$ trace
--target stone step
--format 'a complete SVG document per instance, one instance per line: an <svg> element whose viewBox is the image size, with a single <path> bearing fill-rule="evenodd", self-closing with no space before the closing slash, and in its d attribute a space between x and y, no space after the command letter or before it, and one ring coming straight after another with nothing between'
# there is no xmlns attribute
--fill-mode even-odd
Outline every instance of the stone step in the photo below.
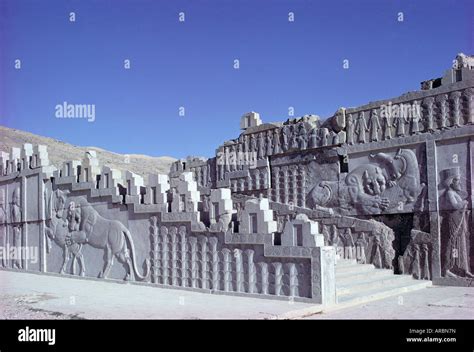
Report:
<svg viewBox="0 0 474 352"><path fill-rule="evenodd" d="M338 267L342 267L350 265L354 265L358 263L357 262L355 259L338 259L336 263L336 268Z"/></svg>
<svg viewBox="0 0 474 352"><path fill-rule="evenodd" d="M363 280L347 280L341 283L340 281L336 283L336 290L338 297L359 293L362 294L367 291L371 291L380 288L385 288L387 287L413 283L414 279L409 275L395 275L391 273L385 273L385 275L372 275Z"/></svg>
<svg viewBox="0 0 474 352"><path fill-rule="evenodd" d="M354 305L398 295L432 286L432 282L423 280L413 280L409 283L405 282L401 283L388 285L386 286L373 289L367 291L344 295L337 297L338 302L337 307L341 308Z"/></svg>
<svg viewBox="0 0 474 352"><path fill-rule="evenodd" d="M393 271L388 269L367 269L363 272L355 273L351 272L337 275L336 278L336 285L344 285L349 284L353 282L361 282L368 281L372 278L381 278L393 275Z"/></svg>
<svg viewBox="0 0 474 352"><path fill-rule="evenodd" d="M336 278L340 276L345 276L345 275L362 273L375 270L375 267L371 264L355 264L351 265L348 265L340 267L336 266L335 270L336 276Z"/></svg>

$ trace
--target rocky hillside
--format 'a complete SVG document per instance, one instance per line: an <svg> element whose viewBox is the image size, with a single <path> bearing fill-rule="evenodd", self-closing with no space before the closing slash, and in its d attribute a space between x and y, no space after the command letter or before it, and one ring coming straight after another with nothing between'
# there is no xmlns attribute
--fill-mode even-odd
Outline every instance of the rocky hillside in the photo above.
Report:
<svg viewBox="0 0 474 352"><path fill-rule="evenodd" d="M0 126L0 151L10 152L10 147L20 147L25 143L47 145L50 163L58 167L65 161L70 160L82 160L85 151L90 150L96 150L101 165L105 165L120 170L129 170L140 175L145 176L151 173L168 173L171 163L177 159L167 156L155 157L133 154L126 155L114 153L97 147L86 147L76 146L53 139L18 130Z"/></svg>

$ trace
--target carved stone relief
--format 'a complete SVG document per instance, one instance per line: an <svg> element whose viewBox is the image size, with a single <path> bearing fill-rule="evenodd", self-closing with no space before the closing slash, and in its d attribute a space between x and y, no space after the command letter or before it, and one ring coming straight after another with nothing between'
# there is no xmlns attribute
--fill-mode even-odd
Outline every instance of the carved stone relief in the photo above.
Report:
<svg viewBox="0 0 474 352"><path fill-rule="evenodd" d="M442 225L444 237L442 240L443 254L442 252L443 266L443 274L448 277L464 277L473 278L474 276L471 271L470 266L469 248L468 243L470 236L469 226L470 218L470 211L468 208L468 202L465 198L465 193L462 189L460 183L461 174L459 167L453 167L442 171L441 182L442 191L440 199L443 211L443 221Z"/></svg>
<svg viewBox="0 0 474 352"><path fill-rule="evenodd" d="M73 257L73 274L75 274L75 261L79 261L81 277L85 275L85 265L81 250L85 244L104 250L106 257L104 267L98 277L107 278L112 267L115 258L126 265L126 280L135 280L135 276L140 280L147 280L149 275L150 263L148 259L145 260L145 274L140 274L136 263L135 250L132 236L129 230L119 221L104 219L84 197L76 197L70 200L67 199L67 193L59 189L46 196L49 212L49 216L46 228L46 234L50 240L54 241L63 251L64 261L60 272L65 273L70 252Z"/></svg>
<svg viewBox="0 0 474 352"><path fill-rule="evenodd" d="M325 210L330 214L335 212L341 214L379 214L387 212L413 210L414 206L424 187L420 182L420 172L417 158L414 152L408 149L399 149L394 155L379 153L369 156L369 162L356 167L346 175L341 175L342 181L322 181L313 187L308 196L314 209Z"/></svg>

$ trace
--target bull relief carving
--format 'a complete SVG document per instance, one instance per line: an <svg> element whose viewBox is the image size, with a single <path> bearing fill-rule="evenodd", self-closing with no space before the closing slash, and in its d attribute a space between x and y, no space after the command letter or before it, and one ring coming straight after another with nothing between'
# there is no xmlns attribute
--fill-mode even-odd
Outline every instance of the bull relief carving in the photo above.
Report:
<svg viewBox="0 0 474 352"><path fill-rule="evenodd" d="M136 253L132 236L129 230L119 221L106 219L100 215L84 197L78 197L68 201L66 192L56 190L50 194L47 208L50 214L47 222L45 231L48 238L56 243L63 251L64 260L60 273L65 273L70 255L73 256L73 274L75 274L75 261L79 262L81 268L80 275L85 277L85 265L82 253L82 247L86 244L105 251L106 257L104 268L99 274L99 278L107 278L112 267L115 258L125 264L126 275L125 280L135 280L136 276L139 280L146 280L150 272L150 261L145 259L145 272L142 276L137 269Z"/></svg>
<svg viewBox="0 0 474 352"><path fill-rule="evenodd" d="M45 200L48 217L47 217L45 230L47 243L47 251L50 252L52 244L51 240L63 250L63 263L60 270L61 275L66 273L68 263L71 256L73 261L72 266L72 274L75 275L76 262L79 262L80 268L80 276L85 276L85 266L82 251L82 244L74 243L67 239L70 231L78 231L78 225L74 203L71 202L66 212L66 218L64 218L65 211L66 197L67 193L57 189L48 196L45 192Z"/></svg>

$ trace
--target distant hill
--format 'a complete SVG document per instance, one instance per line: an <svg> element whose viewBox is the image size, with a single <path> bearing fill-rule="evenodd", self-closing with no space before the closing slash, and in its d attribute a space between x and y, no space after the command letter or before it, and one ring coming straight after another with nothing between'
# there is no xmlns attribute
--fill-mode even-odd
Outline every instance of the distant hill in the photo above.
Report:
<svg viewBox="0 0 474 352"><path fill-rule="evenodd" d="M73 160L82 160L85 152L88 150L95 150L101 166L103 165L120 170L128 170L145 177L150 173L155 173L168 174L171 164L177 159L167 156L157 157L153 157L145 155L133 154L124 155L112 152L96 147L88 147L76 146L54 139L37 135L23 131L0 126L0 151L9 152L11 147L21 147L25 143L47 145L50 163L59 168L64 161Z"/></svg>

